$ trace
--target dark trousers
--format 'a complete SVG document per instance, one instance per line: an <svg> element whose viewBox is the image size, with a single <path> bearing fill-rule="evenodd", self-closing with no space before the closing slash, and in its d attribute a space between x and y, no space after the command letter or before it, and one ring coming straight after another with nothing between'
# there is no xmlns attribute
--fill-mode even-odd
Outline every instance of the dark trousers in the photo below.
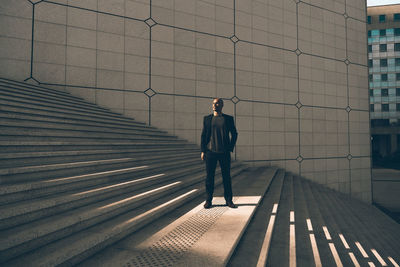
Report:
<svg viewBox="0 0 400 267"><path fill-rule="evenodd" d="M205 183L207 196L207 201L212 201L214 188L214 181L215 173L217 162L219 163L221 170L223 180L224 192L224 197L227 203L232 201L232 191L230 171L230 167L231 161L230 152L222 153L216 153L209 151L205 154L206 168L207 175Z"/></svg>

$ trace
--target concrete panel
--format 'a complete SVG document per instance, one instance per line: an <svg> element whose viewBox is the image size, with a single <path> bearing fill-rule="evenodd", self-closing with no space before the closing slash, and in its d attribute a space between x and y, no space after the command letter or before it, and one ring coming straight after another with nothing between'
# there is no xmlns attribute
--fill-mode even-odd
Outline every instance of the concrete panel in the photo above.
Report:
<svg viewBox="0 0 400 267"><path fill-rule="evenodd" d="M57 5L49 3L43 2L40 3L36 5L35 6L35 22L40 21L58 24L62 24L65 25L67 20L67 8L64 6Z"/></svg>
<svg viewBox="0 0 400 267"><path fill-rule="evenodd" d="M83 48L70 46L67 46L66 56L67 64L68 65L80 67L95 68L96 66L96 50L92 49Z"/></svg>
<svg viewBox="0 0 400 267"><path fill-rule="evenodd" d="M36 22L35 20L35 41L38 41L50 43L64 45L66 44L66 26L64 25L58 25L50 23L40 22Z"/></svg>
<svg viewBox="0 0 400 267"><path fill-rule="evenodd" d="M102 88L106 88L123 89L124 87L124 74L125 73L116 71L108 70L102 70L98 69L96 77L97 77L96 81L97 87Z"/></svg>
<svg viewBox="0 0 400 267"><path fill-rule="evenodd" d="M31 41L27 40L7 37L0 37L0 58L5 59L12 59L30 61L31 57Z"/></svg>
<svg viewBox="0 0 400 267"><path fill-rule="evenodd" d="M3 0L1 1L0 2L0 13L1 15L5 15L23 18L31 19L32 17L32 5L27 1L4 0Z"/></svg>
<svg viewBox="0 0 400 267"><path fill-rule="evenodd" d="M139 19L146 19L150 17L150 2L148 1L144 1L148 3L143 3L138 1L134 1L128 0L129 1L125 1L125 16L134 18Z"/></svg>
<svg viewBox="0 0 400 267"><path fill-rule="evenodd" d="M111 52L105 51L98 51L97 54L97 69L111 70L114 71L123 71L124 69L124 55L120 53Z"/></svg>
<svg viewBox="0 0 400 267"><path fill-rule="evenodd" d="M127 90L144 91L149 88L149 78L147 74L143 74L131 73L125 72L124 75L124 81L125 89Z"/></svg>
<svg viewBox="0 0 400 267"><path fill-rule="evenodd" d="M79 7L92 10L97 10L98 2L97 0L68 0L68 5L71 6Z"/></svg>
<svg viewBox="0 0 400 267"><path fill-rule="evenodd" d="M96 42L96 31L71 27L67 27L67 45L70 46L75 46L85 48L97 49Z"/></svg>
<svg viewBox="0 0 400 267"><path fill-rule="evenodd" d="M356 109L369 110L369 102L368 79L368 69L367 67L351 64L348 67L349 94L349 105L352 109Z"/></svg>
<svg viewBox="0 0 400 267"><path fill-rule="evenodd" d="M96 85L96 69L91 68L87 68L72 66L66 66L66 83L69 85L75 85L84 86L95 87Z"/></svg>
<svg viewBox="0 0 400 267"><path fill-rule="evenodd" d="M97 49L107 51L122 53L124 53L124 37L120 35L110 33L98 32L97 35Z"/></svg>
<svg viewBox="0 0 400 267"><path fill-rule="evenodd" d="M3 77L7 77L11 79L22 80L23 80L29 77L30 73L30 63L31 62L22 60L10 59L0 58L0 76Z"/></svg>
<svg viewBox="0 0 400 267"><path fill-rule="evenodd" d="M367 47L363 38L367 36L365 24L366 23L350 18L347 21L347 43L348 61L356 63L366 65L367 63L367 57L365 56L367 53Z"/></svg>
<svg viewBox="0 0 400 267"><path fill-rule="evenodd" d="M65 84L65 65L54 64L44 63L35 62L33 66L33 76L38 80L41 82L46 83Z"/></svg>
<svg viewBox="0 0 400 267"><path fill-rule="evenodd" d="M124 26L125 28L124 21L125 21L123 18L110 15L106 14L102 14L100 13L98 14L97 15L97 30L99 31L117 34L122 35L124 34Z"/></svg>
<svg viewBox="0 0 400 267"><path fill-rule="evenodd" d="M67 11L67 22L68 26L71 26L83 28L91 30L96 30L97 24L97 13L93 11L90 11L77 8L73 8L69 7Z"/></svg>
<svg viewBox="0 0 400 267"><path fill-rule="evenodd" d="M1 15L0 18L0 25L2 25L2 27L0 27L0 35L4 37L11 37L24 39L29 40L31 40L32 32L32 19L13 17L5 15Z"/></svg>
<svg viewBox="0 0 400 267"><path fill-rule="evenodd" d="M110 13L115 15L119 15L123 16L125 12L124 11L124 0L98 0L98 10L104 12Z"/></svg>
<svg viewBox="0 0 400 267"><path fill-rule="evenodd" d="M34 62L50 63L55 64L59 64L65 65L66 46L62 45L51 44L47 43L35 42L34 45Z"/></svg>

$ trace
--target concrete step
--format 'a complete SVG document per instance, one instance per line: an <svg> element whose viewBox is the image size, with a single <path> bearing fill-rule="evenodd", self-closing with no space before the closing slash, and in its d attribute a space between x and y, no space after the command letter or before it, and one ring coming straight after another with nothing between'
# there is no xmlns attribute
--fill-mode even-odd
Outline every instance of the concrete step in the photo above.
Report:
<svg viewBox="0 0 400 267"><path fill-rule="evenodd" d="M318 204L318 208L321 214L324 218L325 223L326 231L329 231L330 239L326 238L332 248L334 247L337 253L336 257L337 265L340 263L344 266L350 266L355 265L354 258L357 259L359 255L354 253L350 257L352 250L345 245L348 242L343 242L343 239L346 240L352 237L343 232L343 224L341 226L342 216L338 216L341 211L337 211L333 214L331 211L338 208L331 201L327 199L325 193L318 191L322 186L313 183L309 183L312 195L319 205ZM366 265L369 263L358 260L357 263L359 264Z"/></svg>
<svg viewBox="0 0 400 267"><path fill-rule="evenodd" d="M358 252L358 257L357 258L360 262L363 260L368 262L372 262L377 265L382 265L382 264L372 251L373 248L382 258L389 265L388 256L396 258L400 256L398 252L400 248L399 244L391 243L391 236L397 234L400 228L395 231L387 231L385 224L380 224L378 227L374 226L375 217L371 215L370 209L361 210L360 208L355 205L358 201L345 201L349 198L345 196L338 197L338 193L334 194L331 190L321 187L317 188L320 192L321 196L325 197L328 202L340 208L340 211L335 215L339 215L338 223L342 224L342 228L347 227L349 233L343 234L345 236L349 236L350 241L348 242L351 249ZM364 257L359 249L354 242L359 242L368 256L368 258ZM346 219L342 219L345 215ZM396 247L398 249L392 249Z"/></svg>
<svg viewBox="0 0 400 267"><path fill-rule="evenodd" d="M0 258L11 258L30 250L39 244L48 243L54 240L64 237L66 233L75 232L91 226L114 217L159 198L163 197L192 185L204 181L204 170L200 173L195 173L189 177L176 177L176 179L162 181L150 187L141 188L137 188L133 191L126 193L101 201L97 201L92 204L73 209L51 217L45 217L42 219L7 230L7 238L0 242ZM239 170L236 168L233 173L235 175Z"/></svg>
<svg viewBox="0 0 400 267"><path fill-rule="evenodd" d="M19 99L24 99L28 100L52 103L56 103L69 106L78 107L83 107L91 110L103 112L107 110L83 100L71 96L65 95L53 95L34 90L29 90L21 86L3 85L5 84L0 83L0 95L11 97L15 97Z"/></svg>
<svg viewBox="0 0 400 267"><path fill-rule="evenodd" d="M320 257L318 247L312 247L312 243L315 237L313 233L312 228L309 228L307 223L310 218L303 190L302 189L299 178L298 176L293 176L293 195L295 218L296 250L296 262L298 266L317 266L320 262Z"/></svg>
<svg viewBox="0 0 400 267"><path fill-rule="evenodd" d="M149 141L128 142L128 141L105 142L93 141L78 141L80 140L72 141L65 140L59 141L33 141L0 140L0 150L4 153L34 152L47 151L71 151L104 149L129 150L137 150L150 149L149 151L160 149L172 150L176 149L179 150L180 148L195 149L199 150L198 146L190 143L176 144L171 144L168 142L160 143L156 143Z"/></svg>
<svg viewBox="0 0 400 267"><path fill-rule="evenodd" d="M290 224L289 220L290 208L291 186L288 176L288 173L285 173L283 184L278 207L279 211L276 216L275 224L280 226L275 228L272 234L271 241L274 245L269 248L268 257L266 261L266 266L289 266L289 243L290 237L289 228Z"/></svg>
<svg viewBox="0 0 400 267"><path fill-rule="evenodd" d="M0 169L0 184L13 184L28 181L32 182L33 181L49 178L78 175L95 172L106 171L116 169L129 168L143 163L143 161L133 158L119 158L115 159L111 159L79 162L72 162L55 164L31 166L10 168ZM200 162L198 155L194 155L190 157L182 156L190 162Z"/></svg>
<svg viewBox="0 0 400 267"><path fill-rule="evenodd" d="M22 90L35 91L41 92L45 94L61 96L68 96L73 97L77 99L81 99L82 101L82 98L74 96L73 96L68 92L51 88L47 88L47 87L34 84L21 81L18 81L1 77L0 78L0 84L11 86L19 87L21 91Z"/></svg>
<svg viewBox="0 0 400 267"><path fill-rule="evenodd" d="M5 205L2 205L2 214L0 214L0 229L6 229L21 224L36 220L44 216L48 216L90 203L114 196L124 192L129 192L145 186L183 176L198 173L204 169L200 166L192 166L177 169L176 166L169 167L161 166L159 168L151 169L144 173L140 170L128 177L121 180L113 180L101 183L100 182L90 185L82 183L82 187L73 187L66 191L57 190L60 192L45 194L38 198L34 198Z"/></svg>
<svg viewBox="0 0 400 267"><path fill-rule="evenodd" d="M152 201L146 201L146 205L140 205L135 209L110 218L110 219L96 224L89 228L75 233L57 241L55 241L7 262L7 266L19 266L28 262L34 265L55 265L64 264L73 265L111 244L121 239L161 216L175 209L179 206L204 192L203 185L195 184ZM218 184L221 179L216 179ZM125 198L126 202L130 201Z"/></svg>
<svg viewBox="0 0 400 267"><path fill-rule="evenodd" d="M116 217L103 223L95 225L83 231L70 235L65 238L55 241L48 245L43 246L14 259L4 263L8 266L24 266L28 265L35 266L47 266L66 265L71 266L77 263L121 239L164 215L201 194L202 192L194 188L178 194L171 194L168 200L163 199L158 201L155 201L139 208Z"/></svg>
<svg viewBox="0 0 400 267"><path fill-rule="evenodd" d="M33 181L2 185L0 189L0 201L1 205L21 200L35 198L44 195L52 194L75 188L81 188L97 184L101 184L113 180L113 181L123 179L132 173L139 173L143 175L167 167L175 166L177 162L188 159L187 155L174 155L169 157L159 156L148 157L137 161L134 165L128 168L120 169L111 169L106 171L90 173L85 173L80 175L65 177L53 177L45 179L40 179ZM196 163L194 166L198 165L197 159L193 161Z"/></svg>
<svg viewBox="0 0 400 267"><path fill-rule="evenodd" d="M84 101L82 98L75 96L72 95L68 92L52 88L48 88L43 86L36 85L28 83L4 78L0 78L0 85L12 87L18 89L18 91L23 91L39 93L45 95L55 96L60 97L64 97L78 100L79 101Z"/></svg>
<svg viewBox="0 0 400 267"><path fill-rule="evenodd" d="M151 126L131 120L121 119L122 117L109 116L105 115L100 115L83 112L76 111L72 110L68 110L56 108L32 105L25 103L12 102L4 101L0 99L0 109L3 113L20 114L34 114L43 117L56 118L76 120L85 122L89 122L97 124L103 124L114 125L117 127L124 127L146 129L150 131L167 133L166 132Z"/></svg>
<svg viewBox="0 0 400 267"><path fill-rule="evenodd" d="M187 143L187 140L179 139L170 136L164 137L149 137L137 135L138 136L127 134L116 134L82 131L58 129L33 128L20 126L4 126L0 125L0 141L12 140L15 141L63 141L63 140L72 142L87 141L93 141L100 140L103 142L133 142L152 141L155 143L178 143L182 144Z"/></svg>
<svg viewBox="0 0 400 267"><path fill-rule="evenodd" d="M78 104L74 105L66 103L60 102L42 100L38 100L30 99L20 96L13 96L2 94L0 89L0 99L2 103L4 102L14 104L24 105L28 107L38 107L55 108L61 111L71 111L78 112L100 116L112 117L119 120L124 121L129 121L133 123L142 124L144 123L139 123L135 121L124 118L120 115L116 114L112 114L112 113L106 110L98 109L90 109L86 107L82 107Z"/></svg>
<svg viewBox="0 0 400 267"><path fill-rule="evenodd" d="M35 131L35 135L42 134L45 136L62 136L63 133L66 136L71 136L82 135L82 137L93 136L116 138L126 138L132 136L132 138L153 139L169 140L173 141L177 139L177 137L155 132L140 131L139 129L125 130L116 130L105 127L103 128L95 126L88 126L57 122L47 122L31 120L25 120L5 118L0 118L1 128L0 128L2 135L26 135L30 132Z"/></svg>
<svg viewBox="0 0 400 267"><path fill-rule="evenodd" d="M204 197L194 201L173 212L169 215L161 218L152 224L129 236L107 249L103 250L87 260L82 262L77 266L108 266L112 265L119 266L225 266L232 251L236 246L238 237L247 235L249 222L245 218L254 218L249 211L257 206L257 199L264 194L268 183L269 174L263 175L264 170L256 169L257 170L246 171L238 177L233 180L234 203L238 204L238 209L231 209L225 206L222 186L216 188L213 201L213 207L207 210L203 209ZM241 266L253 266L247 264Z"/></svg>
<svg viewBox="0 0 400 267"><path fill-rule="evenodd" d="M133 120L109 113L103 112L103 113L87 111L83 109L76 109L60 105L41 104L37 104L26 101L18 101L16 100L10 101L10 99L4 99L0 96L0 110L7 111L11 109L19 109L23 111L42 112L46 112L49 114L58 114L68 116L72 115L78 116L82 116L85 118L92 118L98 120L105 120L110 121L114 120L115 122L128 124L133 125L137 125L147 127L144 123L140 123Z"/></svg>
<svg viewBox="0 0 400 267"><path fill-rule="evenodd" d="M85 119L83 119L80 115L75 118L66 117L65 115L61 115L53 113L41 114L36 114L29 112L22 112L17 108L12 111L0 111L0 117L6 119L12 119L18 121L24 121L28 120L30 121L45 122L63 124L70 125L89 126L94 128L97 127L102 127L103 129L126 132L130 132L135 131L143 133L148 133L162 135L168 134L164 131L161 131L147 127L143 127L143 125L129 124L131 125L122 124L118 124L113 121L106 122L105 120L100 121L96 121Z"/></svg>
<svg viewBox="0 0 400 267"><path fill-rule="evenodd" d="M76 150L70 151L66 150L62 151L53 151L31 152L12 152L0 153L0 165L4 168L49 164L55 164L65 162L88 161L92 160L105 159L119 158L134 157L132 158L144 157L149 153L160 156L170 156L172 152L174 154L185 154L198 153L198 149L172 149L169 148L165 149L152 149L132 150L126 149L124 150L120 149L98 150L94 149L88 150Z"/></svg>
<svg viewBox="0 0 400 267"><path fill-rule="evenodd" d="M307 205L308 213L309 211L310 222L312 226L315 239L316 246L318 247L320 258L322 266L337 266L333 256L327 239L324 230L324 226L326 226L326 222L320 212L318 205L319 204L313 195L309 184L306 180L300 179L301 183L300 183L302 191L303 191Z"/></svg>
<svg viewBox="0 0 400 267"><path fill-rule="evenodd" d="M260 257L261 265L265 266L269 248L271 245L271 235L273 231L273 227L278 227L271 221L271 217L275 217L277 214L271 215L271 211L273 210L274 206L279 204L280 197L285 171L272 167L268 169L269 173L263 174L267 177L271 177L272 180L267 192L263 198L252 219L247 228L245 233L241 239L228 263L228 266L236 267L243 266L257 266Z"/></svg>

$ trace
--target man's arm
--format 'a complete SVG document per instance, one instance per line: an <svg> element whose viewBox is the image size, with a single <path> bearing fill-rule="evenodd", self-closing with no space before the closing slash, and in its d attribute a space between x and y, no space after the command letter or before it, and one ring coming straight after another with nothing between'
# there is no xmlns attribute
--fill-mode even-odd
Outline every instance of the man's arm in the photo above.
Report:
<svg viewBox="0 0 400 267"><path fill-rule="evenodd" d="M206 144L207 146L206 141L206 117L204 117L203 122L203 127L201 135L201 160L204 160L204 154L206 150Z"/></svg>
<svg viewBox="0 0 400 267"><path fill-rule="evenodd" d="M231 117L231 130L230 128L231 136L230 146L230 150L232 153L235 146L237 139L238 134L236 129L233 117Z"/></svg>

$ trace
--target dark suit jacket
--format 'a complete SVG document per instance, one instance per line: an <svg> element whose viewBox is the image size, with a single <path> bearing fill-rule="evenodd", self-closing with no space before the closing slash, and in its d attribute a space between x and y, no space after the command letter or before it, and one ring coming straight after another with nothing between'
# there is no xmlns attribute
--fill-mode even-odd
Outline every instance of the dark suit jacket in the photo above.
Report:
<svg viewBox="0 0 400 267"><path fill-rule="evenodd" d="M224 143L224 147L228 148L228 151L232 152L236 143L237 137L237 130L236 130L233 117L225 114L221 114L225 119L225 123L226 131L225 131L228 136L225 136L224 140L229 140L229 143L225 144ZM209 143L211 136L211 125L213 114L212 114L205 116L203 122L203 128L201 136L201 152L206 152L207 150L207 144ZM231 138L229 138L229 131L231 134Z"/></svg>

